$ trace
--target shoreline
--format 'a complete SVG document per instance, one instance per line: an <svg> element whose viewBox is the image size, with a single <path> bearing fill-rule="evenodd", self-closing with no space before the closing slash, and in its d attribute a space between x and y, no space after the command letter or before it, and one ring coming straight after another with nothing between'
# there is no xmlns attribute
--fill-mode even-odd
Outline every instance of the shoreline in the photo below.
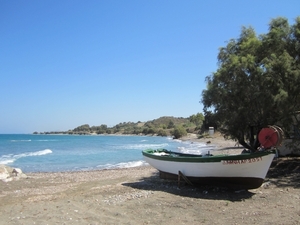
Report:
<svg viewBox="0 0 300 225"><path fill-rule="evenodd" d="M213 136L209 136L202 138L198 138L196 134L189 134L186 136L180 139L180 140L184 141L188 141L192 143L198 142L199 143L203 143L207 145L208 146L213 146L216 148L213 150L221 154L226 154L230 155L235 154L240 154L241 152L244 148L237 143L236 141L228 139L226 139L221 135L217 133L216 132Z"/></svg>

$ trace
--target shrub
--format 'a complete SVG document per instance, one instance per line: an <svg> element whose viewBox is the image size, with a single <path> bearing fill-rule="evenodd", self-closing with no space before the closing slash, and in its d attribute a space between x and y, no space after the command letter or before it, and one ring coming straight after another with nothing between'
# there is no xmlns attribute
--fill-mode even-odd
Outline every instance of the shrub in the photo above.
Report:
<svg viewBox="0 0 300 225"><path fill-rule="evenodd" d="M167 136L167 132L165 131L166 130L160 129L157 134L159 136Z"/></svg>
<svg viewBox="0 0 300 225"><path fill-rule="evenodd" d="M174 139L177 139L187 135L187 131L181 126L177 126L179 127L175 127L173 132L172 132Z"/></svg>

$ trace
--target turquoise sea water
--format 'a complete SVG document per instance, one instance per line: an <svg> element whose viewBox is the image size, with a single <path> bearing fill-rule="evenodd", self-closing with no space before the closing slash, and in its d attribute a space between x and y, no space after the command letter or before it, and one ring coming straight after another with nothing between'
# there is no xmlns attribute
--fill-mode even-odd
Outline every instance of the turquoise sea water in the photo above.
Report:
<svg viewBox="0 0 300 225"><path fill-rule="evenodd" d="M50 172L73 171L118 168L132 167L144 165L142 154L142 150L150 148L153 149L164 148L170 150L198 154L212 150L213 146L208 148L206 144L176 141L170 138L166 137L134 136L115 136L95 135L87 136L77 135L48 135L14 134L0 134L0 164L5 164L12 167L20 168L25 172Z"/></svg>

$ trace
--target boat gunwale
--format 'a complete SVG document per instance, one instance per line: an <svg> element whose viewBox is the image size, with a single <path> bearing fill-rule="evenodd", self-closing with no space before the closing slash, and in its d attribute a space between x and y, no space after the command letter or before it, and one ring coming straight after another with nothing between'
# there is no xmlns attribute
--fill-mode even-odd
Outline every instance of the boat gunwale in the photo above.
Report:
<svg viewBox="0 0 300 225"><path fill-rule="evenodd" d="M154 159L164 161L185 162L200 162L204 163L215 162L221 162L224 160L244 160L262 157L265 156L272 154L276 154L275 150L263 151L256 152L252 153L246 153L235 155L226 155L222 154L218 155L197 155L181 153L169 151L165 149L159 149L155 150L151 149L147 149L142 151L143 156ZM170 154L168 155L154 155L155 152L159 153L161 152L165 152Z"/></svg>

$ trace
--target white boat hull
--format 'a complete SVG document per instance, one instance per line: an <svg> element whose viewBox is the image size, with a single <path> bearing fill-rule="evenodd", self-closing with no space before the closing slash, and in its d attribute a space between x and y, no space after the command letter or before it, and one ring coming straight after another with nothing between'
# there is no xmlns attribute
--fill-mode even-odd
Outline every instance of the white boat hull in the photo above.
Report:
<svg viewBox="0 0 300 225"><path fill-rule="evenodd" d="M150 157L144 156L144 160L152 166L161 172L161 178L171 178L170 175L174 175L173 179L174 178L178 177L179 171L185 176L189 178L190 180L198 183L207 184L225 184L227 187L227 184L232 184L232 186L244 187L249 189L258 188L263 182L265 178L274 157L275 153L247 159L227 160L222 160L218 162L186 162L170 161L162 160Z"/></svg>
<svg viewBox="0 0 300 225"><path fill-rule="evenodd" d="M239 160L235 162L228 162L224 161L218 162L195 163L191 162L183 162L163 161L151 158L145 157L144 155L144 160L152 166L160 171L166 172L172 174L178 174L178 171L181 171L185 176L194 177L253 177L260 178L264 179L266 175L272 161L274 157L274 154L270 154L265 156L243 161Z"/></svg>

